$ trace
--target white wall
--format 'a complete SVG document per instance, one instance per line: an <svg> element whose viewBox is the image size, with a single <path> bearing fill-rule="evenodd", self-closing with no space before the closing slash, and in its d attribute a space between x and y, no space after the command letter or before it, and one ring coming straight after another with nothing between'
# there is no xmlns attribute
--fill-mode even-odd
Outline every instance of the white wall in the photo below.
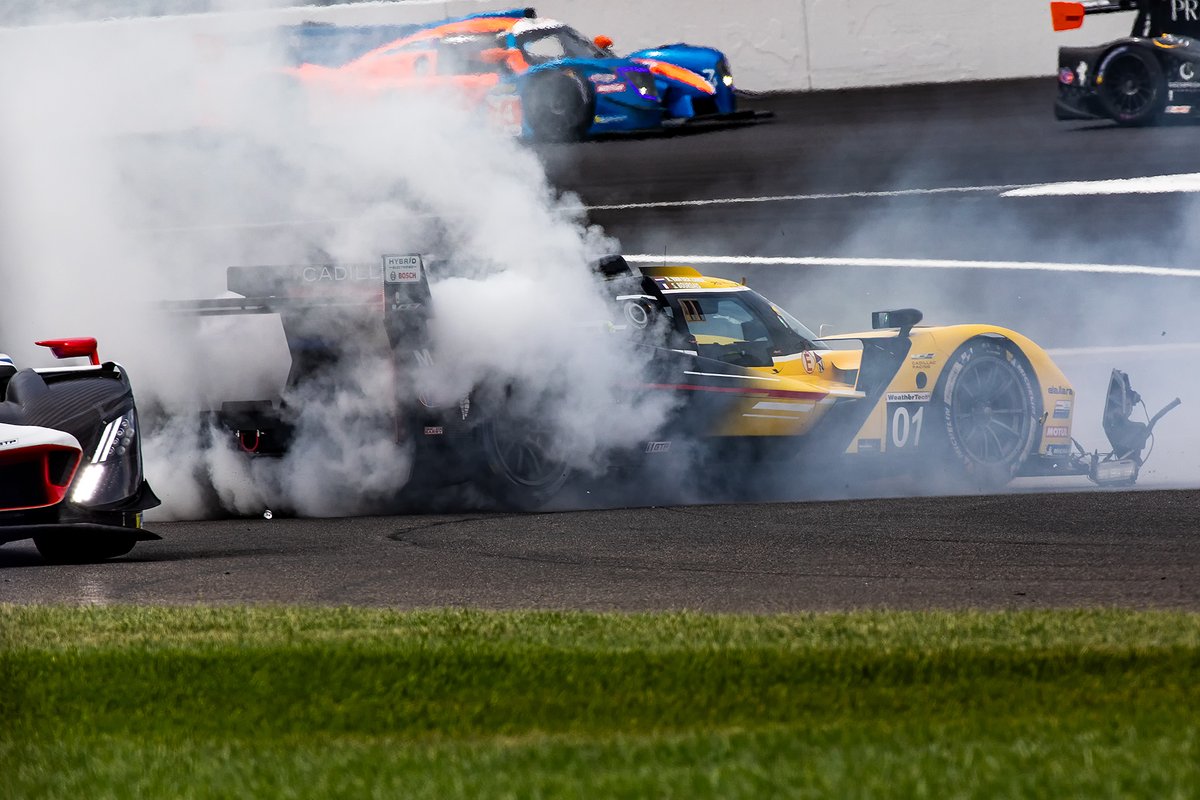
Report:
<svg viewBox="0 0 1200 800"><path fill-rule="evenodd" d="M1128 34L1133 15L1116 14L1088 19L1082 30L1056 34L1051 28L1048 0L740 0L543 0L534 3L539 14L568 22L587 35L605 34L614 39L619 52L677 41L716 46L728 53L739 87L751 90L829 89L862 86L1040 76L1054 74L1058 46L1099 43ZM423 22L480 11L511 8L521 3L492 0L383 0L365 3L100 23L116 27L134 26L149 32L158 26L219 30L233 17L265 26L315 20L352 24Z"/></svg>
<svg viewBox="0 0 1200 800"><path fill-rule="evenodd" d="M539 14L564 20L588 35L603 33L612 37L623 52L678 40L713 45L727 51L740 87L752 90L820 89L1052 75L1056 69L1058 46L1099 43L1128 34L1134 18L1130 13L1089 18L1081 31L1058 33L1052 31L1048 0L1007 0L976 2L965 0L739 0L732 2L693 0L543 0L534 4ZM398 1L287 11L298 19L325 19L350 22L395 20L414 21L512 7L518 3L489 0L456 0L452 2Z"/></svg>

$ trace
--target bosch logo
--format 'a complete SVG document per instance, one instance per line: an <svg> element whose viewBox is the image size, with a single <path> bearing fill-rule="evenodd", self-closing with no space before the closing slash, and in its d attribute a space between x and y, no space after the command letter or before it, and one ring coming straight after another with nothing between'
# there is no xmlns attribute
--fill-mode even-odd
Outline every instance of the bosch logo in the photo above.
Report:
<svg viewBox="0 0 1200 800"><path fill-rule="evenodd" d="M383 265L385 273L385 282L389 284L399 284L418 283L421 279L422 264L420 256L384 256Z"/></svg>

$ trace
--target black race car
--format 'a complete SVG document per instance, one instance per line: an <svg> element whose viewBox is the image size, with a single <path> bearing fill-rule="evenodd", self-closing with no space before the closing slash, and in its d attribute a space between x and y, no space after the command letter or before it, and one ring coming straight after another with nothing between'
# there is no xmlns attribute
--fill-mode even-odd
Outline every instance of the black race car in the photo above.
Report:
<svg viewBox="0 0 1200 800"><path fill-rule="evenodd" d="M1166 115L1191 116L1200 112L1200 29L1200 0L1087 0L1083 2L1052 2L1054 30L1079 29L1086 15L1136 11L1130 36L1095 47L1064 47L1059 49L1058 94L1055 117L1062 120L1111 119L1122 125L1147 125Z"/></svg>
<svg viewBox="0 0 1200 800"><path fill-rule="evenodd" d="M32 538L43 558L56 563L85 563L127 554L138 541L160 538L142 528L142 512L160 503L143 477L137 412L129 379L123 368L112 362L100 363L95 338L40 341L59 358L88 358L91 365L18 370L9 357L0 355L0 543Z"/></svg>

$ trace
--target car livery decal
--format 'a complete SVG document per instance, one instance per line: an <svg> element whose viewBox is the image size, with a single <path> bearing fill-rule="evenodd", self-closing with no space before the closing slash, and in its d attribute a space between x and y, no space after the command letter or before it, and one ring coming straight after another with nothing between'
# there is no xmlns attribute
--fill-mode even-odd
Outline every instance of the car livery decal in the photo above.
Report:
<svg viewBox="0 0 1200 800"><path fill-rule="evenodd" d="M646 65L654 74L689 86L710 95L716 94L716 88L702 76L692 71L667 62L650 59L639 59L633 61Z"/></svg>

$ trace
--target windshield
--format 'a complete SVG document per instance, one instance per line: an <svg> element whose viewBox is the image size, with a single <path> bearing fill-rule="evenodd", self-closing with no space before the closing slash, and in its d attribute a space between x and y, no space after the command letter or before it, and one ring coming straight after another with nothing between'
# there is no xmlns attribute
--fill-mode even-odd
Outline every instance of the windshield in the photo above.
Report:
<svg viewBox="0 0 1200 800"><path fill-rule="evenodd" d="M573 29L565 26L531 31L518 36L518 44L524 53L527 61L532 64L538 64L565 58L602 58L606 55L592 42Z"/></svg>
<svg viewBox="0 0 1200 800"><path fill-rule="evenodd" d="M768 304L772 310L785 325L803 339L810 343L815 343L818 339L818 335L786 311L768 302Z"/></svg>
<svg viewBox="0 0 1200 800"><path fill-rule="evenodd" d="M816 335L793 317L750 290L725 292L700 292L693 294L667 294L679 321L700 355L746 366L771 366L773 358L815 349Z"/></svg>

